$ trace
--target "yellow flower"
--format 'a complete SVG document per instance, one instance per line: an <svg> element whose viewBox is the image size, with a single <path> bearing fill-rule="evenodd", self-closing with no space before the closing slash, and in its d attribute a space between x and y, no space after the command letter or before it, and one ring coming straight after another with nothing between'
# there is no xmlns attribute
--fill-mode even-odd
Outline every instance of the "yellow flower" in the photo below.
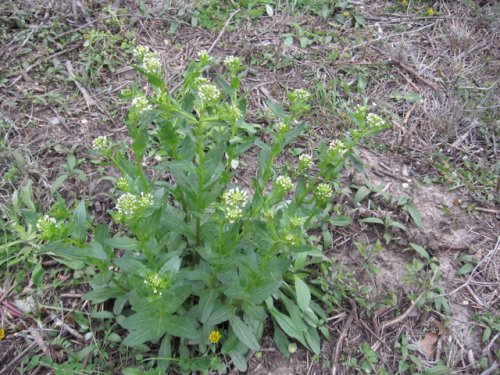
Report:
<svg viewBox="0 0 500 375"><path fill-rule="evenodd" d="M350 16L350 12L348 11L344 11L343 14L344 17L349 17Z"/></svg>
<svg viewBox="0 0 500 375"><path fill-rule="evenodd" d="M211 332L210 333L208 337L208 338L211 343L215 344L219 342L222 336L220 332L217 330L215 330Z"/></svg>
<svg viewBox="0 0 500 375"><path fill-rule="evenodd" d="M0 328L0 341L4 339L5 337L5 330L2 328Z"/></svg>
<svg viewBox="0 0 500 375"><path fill-rule="evenodd" d="M404 6L408 6L408 4L409 4L407 0L402 0L401 4Z"/></svg>
<svg viewBox="0 0 500 375"><path fill-rule="evenodd" d="M429 16L433 16L435 14L435 10L432 8L428 8L427 13Z"/></svg>

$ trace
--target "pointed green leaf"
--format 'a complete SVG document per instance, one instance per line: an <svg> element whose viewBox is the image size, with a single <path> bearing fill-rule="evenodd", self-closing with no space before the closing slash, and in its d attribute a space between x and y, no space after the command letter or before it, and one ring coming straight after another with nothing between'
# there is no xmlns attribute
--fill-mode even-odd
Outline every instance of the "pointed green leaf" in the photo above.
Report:
<svg viewBox="0 0 500 375"><path fill-rule="evenodd" d="M297 276L295 276L295 286L297 303L301 310L304 311L308 309L310 304L311 298L311 294L309 288L305 282Z"/></svg>
<svg viewBox="0 0 500 375"><path fill-rule="evenodd" d="M233 316L229 321L232 329L235 334L240 341L242 343L252 350L259 350L260 346L255 336L250 327L237 316Z"/></svg>

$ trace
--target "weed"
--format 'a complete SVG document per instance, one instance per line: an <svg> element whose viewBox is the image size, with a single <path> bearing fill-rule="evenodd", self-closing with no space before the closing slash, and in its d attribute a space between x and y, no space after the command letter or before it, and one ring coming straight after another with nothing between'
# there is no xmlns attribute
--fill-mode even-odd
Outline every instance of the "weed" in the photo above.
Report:
<svg viewBox="0 0 500 375"><path fill-rule="evenodd" d="M268 145L257 138L255 128L244 120L245 101L237 95L244 66L238 57L225 58L226 74L217 77L217 86L202 75L213 60L206 52L200 52L199 60L188 67L184 81L175 95L170 93L163 82L157 54L141 47L134 53L140 62L136 69L146 77L155 91L150 97L133 90L126 90L124 96L133 99L126 121L131 139L132 161L126 157L126 144L117 144L103 136L94 139L94 149L122 173L116 188L121 193L110 216L122 228L114 237L104 225L93 225L83 202L67 217L44 216L38 220L41 239L49 241L43 248L44 253L85 262L98 268L100 272L90 281L94 290L85 296L94 303L115 300L113 313L117 322L130 333L123 341L124 345L137 348L145 345L160 344L158 356L170 359L150 361L163 368L173 366L182 371L219 370L224 367L218 352L228 355L239 370L244 371L247 367L244 357L248 350L258 350L264 323L269 314L272 318L275 330L280 330L317 354L320 350L320 332L326 335L324 311L312 298L313 290L308 286L307 266L324 258L308 231L322 225L328 217L334 192L330 184L335 180L352 149L361 139L377 133L387 126L382 119L360 107L351 113L356 126L344 139L321 145L318 152L298 161L298 173L276 169L274 161L290 142L305 130L299 119L309 111L309 92L299 89L288 93L288 109L269 101L274 118L273 145ZM256 145L261 151L258 158L259 171L253 182L253 192L231 183L238 160L245 151ZM163 156L155 168L160 179L150 179L143 161L147 151ZM166 174L173 175L176 184L166 183L160 177ZM67 164L74 173L77 160ZM312 163L317 164L318 174L312 173Z"/></svg>

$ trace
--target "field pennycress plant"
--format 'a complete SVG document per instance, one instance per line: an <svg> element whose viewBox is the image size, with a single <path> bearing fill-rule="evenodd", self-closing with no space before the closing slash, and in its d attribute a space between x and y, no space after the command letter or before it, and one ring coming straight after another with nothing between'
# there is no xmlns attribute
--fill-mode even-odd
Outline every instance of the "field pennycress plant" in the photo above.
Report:
<svg viewBox="0 0 500 375"><path fill-rule="evenodd" d="M307 282L310 266L325 259L313 232L329 221L341 170L359 141L384 129L387 125L380 117L359 106L350 114L356 127L343 138L321 144L315 153L301 155L287 166L278 167L276 161L290 143L305 132L306 126L300 120L309 110L310 93L302 89L289 92L286 106L268 102L274 122L264 129L246 122L246 101L239 89L246 70L239 57L225 57L225 72L214 80L209 79L208 70L216 61L203 50L187 68L182 84L172 93L162 79L159 56L145 47L137 47L135 53L138 63L135 68L150 83L150 92L144 93L134 88L126 90L122 96L132 102L125 120L131 143L119 143L105 136L96 138L93 147L105 165L115 167L122 176L116 180L116 204L109 214L120 230L111 232L111 226L93 223L82 201L69 216L55 210L39 219L38 224L43 252L59 259L71 259L94 267L97 271L89 283L93 290L84 296L94 304L106 302L119 325L128 332L122 344L152 353L146 369L169 369L182 373L216 371L225 372L228 357L241 372L247 369L245 356L250 350L257 351L267 321L272 322L275 344L285 353L292 339L318 355L320 351L320 336L329 337L322 308L314 299L320 292ZM250 150L258 150L258 169L250 184L239 180L240 158ZM259 137L267 131L267 144Z"/></svg>

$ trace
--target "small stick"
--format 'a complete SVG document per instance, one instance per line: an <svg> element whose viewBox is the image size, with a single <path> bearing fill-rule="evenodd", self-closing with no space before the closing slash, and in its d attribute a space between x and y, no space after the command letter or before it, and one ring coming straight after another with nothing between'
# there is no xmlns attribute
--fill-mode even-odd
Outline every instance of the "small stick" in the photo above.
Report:
<svg viewBox="0 0 500 375"><path fill-rule="evenodd" d="M233 17L238 13L240 12L240 8L232 13L231 14L226 21L222 29L217 37L210 47L207 51L209 54L218 42L224 33Z"/></svg>
<svg viewBox="0 0 500 375"><path fill-rule="evenodd" d="M4 370L0 370L0 375L5 375L10 373L10 368L14 365L36 346L36 342L33 342L25 349L8 364L2 369Z"/></svg>
<svg viewBox="0 0 500 375"><path fill-rule="evenodd" d="M336 375L337 373L338 367L338 363L343 344L343 342L352 323L354 318L354 309L352 310L350 314L343 327L340 335L338 339L336 344L335 349L332 360L333 366L332 365L331 375Z"/></svg>
<svg viewBox="0 0 500 375"><path fill-rule="evenodd" d="M88 92L84 86L76 79L71 62L68 60L65 65L69 76L73 81L79 90L82 94L89 110L90 111L91 110L91 106L95 105L95 102L93 98L91 98Z"/></svg>

